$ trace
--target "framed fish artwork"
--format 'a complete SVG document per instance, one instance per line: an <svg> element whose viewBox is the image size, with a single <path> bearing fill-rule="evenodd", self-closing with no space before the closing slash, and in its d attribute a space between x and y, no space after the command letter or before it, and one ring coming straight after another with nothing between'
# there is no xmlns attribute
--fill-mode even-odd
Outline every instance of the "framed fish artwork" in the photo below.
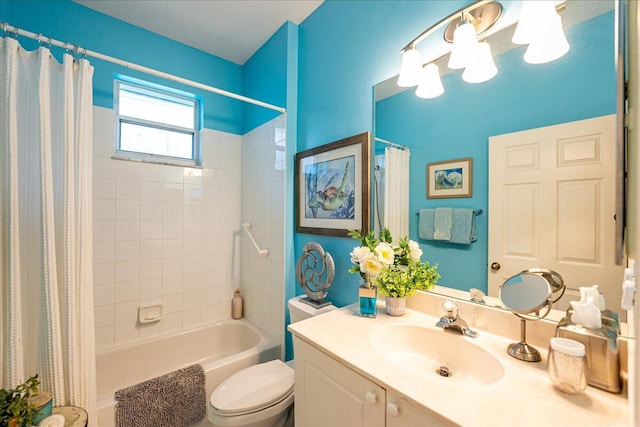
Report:
<svg viewBox="0 0 640 427"><path fill-rule="evenodd" d="M324 145L297 153L295 165L297 206L296 211L296 232L347 237L348 230L359 230L363 233L369 232L369 164L370 134L366 132Z"/></svg>

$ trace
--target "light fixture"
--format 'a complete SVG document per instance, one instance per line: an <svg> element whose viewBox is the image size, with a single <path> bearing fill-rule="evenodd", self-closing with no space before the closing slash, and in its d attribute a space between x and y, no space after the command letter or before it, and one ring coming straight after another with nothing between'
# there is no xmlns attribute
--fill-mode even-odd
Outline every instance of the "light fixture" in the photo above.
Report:
<svg viewBox="0 0 640 427"><path fill-rule="evenodd" d="M448 67L452 69L463 69L462 77L465 82L472 83L485 82L494 77L498 71L493 59L490 46L487 41L478 42L478 38L487 37L491 28L502 18L503 6L496 0L479 0L457 11L433 25L409 42L401 51L403 55L401 71L398 81L399 86L408 87L417 86L416 95L423 98L433 98L441 95L444 91L436 63L443 54L434 59L435 54L426 61L422 61L422 56L416 46L430 35L444 28L443 36L445 41L451 43ZM561 17L557 13L556 6L557 0L523 0L521 14L513 39L515 44L529 44L523 58L532 65L551 61L564 55L569 49L569 45L564 34Z"/></svg>
<svg viewBox="0 0 640 427"><path fill-rule="evenodd" d="M550 62L559 58L568 52L570 47L565 35L562 23L562 18L558 15L555 0L524 0L522 6L520 18L512 39L515 44L529 44L524 56L525 62L533 64L540 64Z"/></svg>
<svg viewBox="0 0 640 427"><path fill-rule="evenodd" d="M415 92L416 96L426 99L429 99L437 97L444 93L444 88L442 84L439 72L439 67L433 62L428 64L423 68L421 78L418 86Z"/></svg>
<svg viewBox="0 0 640 427"><path fill-rule="evenodd" d="M470 59L469 64L465 69L462 75L463 80L469 83L481 83L489 80L497 74L497 68L493 60L489 43L484 41L480 42L474 54Z"/></svg>
<svg viewBox="0 0 640 427"><path fill-rule="evenodd" d="M403 55L400 75L398 79L397 84L402 87L409 87L416 86L419 82L422 71L422 63L420 53L414 46L404 51Z"/></svg>

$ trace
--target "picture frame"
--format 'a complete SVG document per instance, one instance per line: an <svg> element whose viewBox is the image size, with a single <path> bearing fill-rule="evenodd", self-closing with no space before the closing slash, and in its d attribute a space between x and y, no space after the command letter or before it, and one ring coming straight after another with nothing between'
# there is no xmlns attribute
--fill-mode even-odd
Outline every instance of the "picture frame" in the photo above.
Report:
<svg viewBox="0 0 640 427"><path fill-rule="evenodd" d="M463 158L459 159L429 163L427 165L427 199L442 198L461 198L472 197L472 186L473 182L472 169L472 158Z"/></svg>
<svg viewBox="0 0 640 427"><path fill-rule="evenodd" d="M348 230L360 230L363 234L369 232L370 222L369 202L370 198L370 168L369 164L370 138L369 131L324 145L297 153L295 162L296 214L296 232L303 233L348 237Z"/></svg>

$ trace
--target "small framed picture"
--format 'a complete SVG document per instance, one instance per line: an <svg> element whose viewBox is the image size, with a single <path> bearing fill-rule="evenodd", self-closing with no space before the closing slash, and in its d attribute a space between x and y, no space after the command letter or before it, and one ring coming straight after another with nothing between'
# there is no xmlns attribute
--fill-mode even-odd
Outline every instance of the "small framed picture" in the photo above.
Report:
<svg viewBox="0 0 640 427"><path fill-rule="evenodd" d="M459 198L472 197L472 158L464 158L455 160L436 162L427 164L427 198Z"/></svg>
<svg viewBox="0 0 640 427"><path fill-rule="evenodd" d="M297 197L296 220L296 232L347 237L349 229L361 230L363 234L369 231L369 133L367 132L295 154L296 156L296 193Z"/></svg>

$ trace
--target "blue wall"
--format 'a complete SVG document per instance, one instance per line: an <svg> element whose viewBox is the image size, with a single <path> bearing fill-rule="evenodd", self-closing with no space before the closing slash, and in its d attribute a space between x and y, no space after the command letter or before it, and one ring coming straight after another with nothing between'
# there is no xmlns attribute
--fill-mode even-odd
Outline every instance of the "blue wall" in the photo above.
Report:
<svg viewBox="0 0 640 427"><path fill-rule="evenodd" d="M286 92L286 56L286 25L265 45L266 54L261 50L247 62L246 70L249 77L244 77L245 68L239 65L97 12L68 0L0 0L0 19L20 28L66 42L80 45L84 48L238 94L250 93L249 96L284 107ZM112 108L113 74L119 73L194 93L202 97L204 101L204 127L237 134L242 134L272 117L269 113L253 110L245 112L242 102L138 72L97 59L89 59L94 67L94 105ZM22 44L28 49L36 49L37 42L21 38ZM51 49L59 60L63 50L55 47ZM258 79L255 72L259 67L261 75ZM248 119L243 118L246 112Z"/></svg>
<svg viewBox="0 0 640 427"><path fill-rule="evenodd" d="M371 132L373 127L373 85L397 74L401 57L400 49L410 40L440 18L471 2L467 1L340 1L330 0L325 2L301 24L299 29L300 57L298 95L298 152L366 131ZM304 245L312 240L319 243L335 258L336 276L328 297L335 305L342 306L355 302L357 298L358 277L347 272L351 266L349 253L357 242L351 239L296 233L295 240L295 253L298 257ZM287 286L296 287L296 283L287 283Z"/></svg>
<svg viewBox="0 0 640 427"><path fill-rule="evenodd" d="M410 225L410 238L421 243L425 259L438 264L442 278L439 284L465 290L474 287L487 291L487 248L488 196L488 140L490 136L578 120L615 113L614 13L610 12L569 29L566 34L572 47L566 56L552 63L536 66L525 63L522 59L525 48L521 47L509 51L495 58L500 73L493 79L483 84L471 85L462 80L460 71L447 74L443 79L445 93L440 97L429 100L420 99L410 90L376 103L376 136L411 146L411 169L410 212L415 213L418 209L444 206L483 209L485 213L477 218L478 241L469 246L419 240L417 218L413 216ZM473 197L441 200L426 198L426 163L449 160L464 157L473 157Z"/></svg>
<svg viewBox="0 0 640 427"><path fill-rule="evenodd" d="M522 47L498 57L499 75L491 81L476 86L463 83L458 72L447 75L443 81L447 91L440 99L423 102L411 93L404 101L417 104L421 101L423 110L413 109L415 113L398 123L410 123L411 134L395 134L399 129L379 129L378 136L408 144L419 141L423 146L412 147L411 211L438 204L426 198L426 162L467 157L474 157L474 198L447 200L447 205L487 209L487 136L614 112L614 80L600 80L601 66L611 67L613 41L607 33L598 34L591 39L577 42L572 31L567 32L572 48L566 57L552 64L538 67L521 65L517 70L508 69L503 62L521 62ZM372 86L399 73L400 50L407 42L442 17L471 2L465 1L340 1L328 0L300 25L300 61L298 151L319 146L360 132L373 130ZM487 212L478 218L480 240L469 248L421 241L425 259L439 263L442 275L441 283L458 287L486 287L487 254L486 249L487 217ZM319 242L334 258L337 272L329 297L338 306L356 302L357 277L346 272L351 266L349 254L356 242L349 239L296 233L295 254L309 241ZM471 116L488 113L505 119L478 130L474 124L462 122L459 118ZM540 83L567 70L579 71L549 87ZM513 108L521 99L520 90L524 88L529 105L525 111ZM507 94L497 95L496 88L505 82L514 88ZM457 86L467 85L465 98L452 96ZM417 219L411 219L410 237L417 241ZM590 58L604 44L608 48L601 56ZM608 26L612 24L612 14L603 18ZM544 113L537 121L535 117L539 111ZM613 69L606 71L613 77Z"/></svg>

